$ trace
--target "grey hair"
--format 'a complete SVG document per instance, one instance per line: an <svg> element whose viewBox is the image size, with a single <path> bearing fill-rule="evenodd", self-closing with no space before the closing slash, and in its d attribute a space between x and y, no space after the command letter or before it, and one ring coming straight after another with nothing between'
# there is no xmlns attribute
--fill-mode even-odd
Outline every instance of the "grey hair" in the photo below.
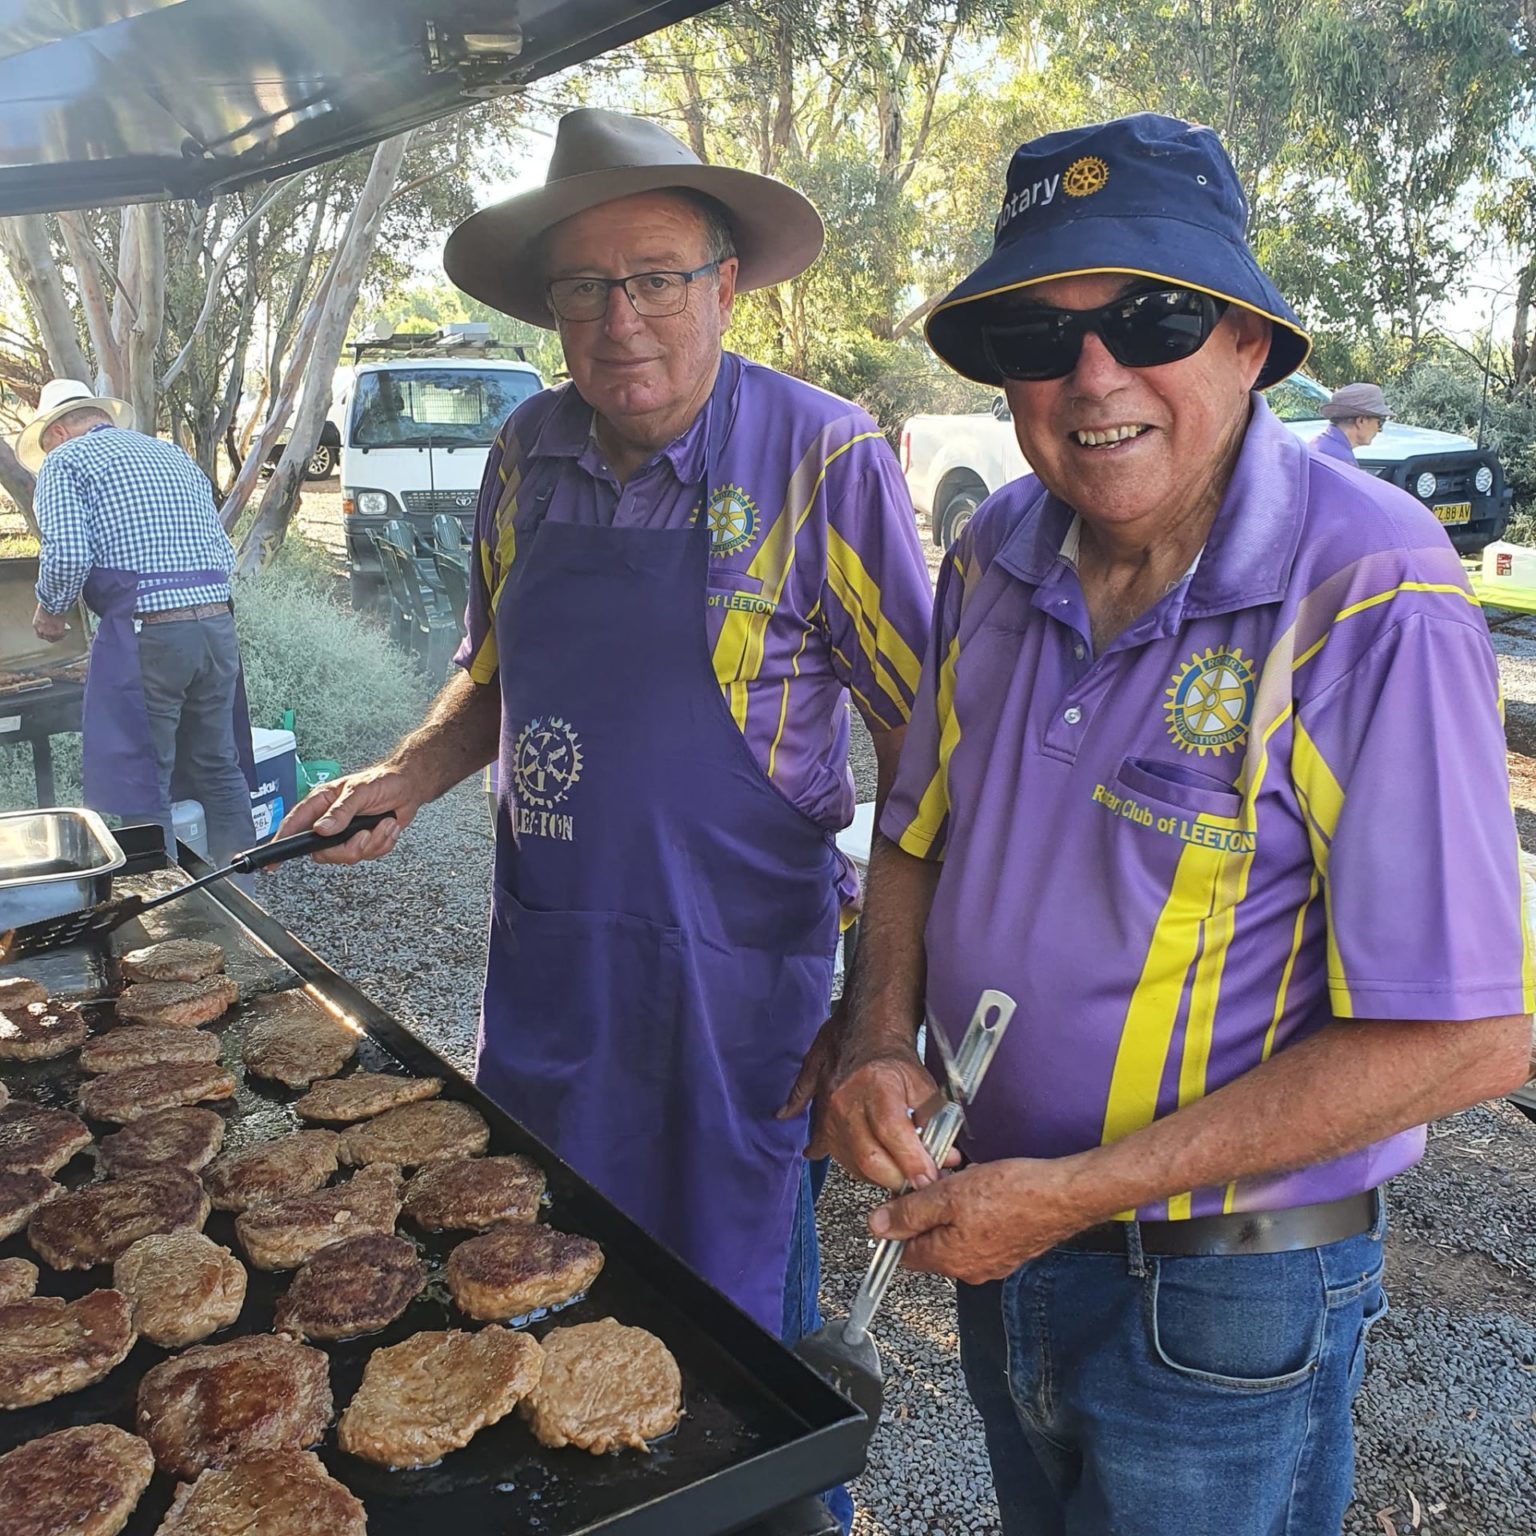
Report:
<svg viewBox="0 0 1536 1536"><path fill-rule="evenodd" d="M85 429L87 423L113 425L113 419L109 413L94 405L84 405L79 408L65 412L49 424L42 434L44 445L51 437L54 445ZM73 430L60 431L68 426Z"/></svg>

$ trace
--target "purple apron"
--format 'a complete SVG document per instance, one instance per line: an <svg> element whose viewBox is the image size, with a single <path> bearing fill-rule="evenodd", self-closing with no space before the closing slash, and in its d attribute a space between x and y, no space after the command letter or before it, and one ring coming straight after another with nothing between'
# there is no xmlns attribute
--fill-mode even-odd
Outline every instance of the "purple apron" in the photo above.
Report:
<svg viewBox="0 0 1536 1536"><path fill-rule="evenodd" d="M503 706L493 918L476 1074L481 1086L600 1190L776 1336L782 1327L785 1272L807 1123L774 1120L828 1006L837 923L835 842L774 789L730 715L711 663L706 634L708 519L676 531L581 526L544 520L553 481L542 493L531 486L533 524L496 613ZM735 362L727 357L709 406L705 487L727 430Z"/></svg>
<svg viewBox="0 0 1536 1536"><path fill-rule="evenodd" d="M140 598L162 589L224 584L228 578L224 571L184 571L146 575L121 569L93 567L83 589L84 600L99 621L90 651L84 690L82 726L83 758L83 798L88 808L120 816L154 814L168 820L172 811L159 777L142 687L134 615ZM253 789L257 783L243 677L237 682L234 729L242 770Z"/></svg>

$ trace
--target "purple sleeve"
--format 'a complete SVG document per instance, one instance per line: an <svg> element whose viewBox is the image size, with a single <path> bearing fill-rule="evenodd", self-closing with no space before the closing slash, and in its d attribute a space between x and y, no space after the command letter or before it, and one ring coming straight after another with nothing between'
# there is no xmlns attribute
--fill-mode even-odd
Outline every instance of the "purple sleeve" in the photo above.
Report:
<svg viewBox="0 0 1536 1536"><path fill-rule="evenodd" d="M893 730L907 724L918 685L921 657L930 624L932 593L909 494L894 455L881 436L873 433L846 455L839 491L829 491L827 577L821 596L823 618L838 679L849 689L871 731Z"/></svg>
<svg viewBox="0 0 1536 1536"><path fill-rule="evenodd" d="M1340 678L1299 706L1291 765L1321 878L1328 932L1328 977L1332 1009L1338 1017L1466 1020L1528 1012L1532 1006L1531 966L1522 914L1522 886L1509 786L1496 660L1481 622L1415 613L1389 627Z"/></svg>
<svg viewBox="0 0 1536 1536"><path fill-rule="evenodd" d="M508 548L502 550L503 536L497 525L504 489L515 466L507 463L506 444L513 436L510 418L502 427L488 456L477 503L474 537L469 556L469 599L465 617L466 634L453 660L478 683L488 684L496 678L498 663L495 630L495 598L512 548L510 526L505 536Z"/></svg>

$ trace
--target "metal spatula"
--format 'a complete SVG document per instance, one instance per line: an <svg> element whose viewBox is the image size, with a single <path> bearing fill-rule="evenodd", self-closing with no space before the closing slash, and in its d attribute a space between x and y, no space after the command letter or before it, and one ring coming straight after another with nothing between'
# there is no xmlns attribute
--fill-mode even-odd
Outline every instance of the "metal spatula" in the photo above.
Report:
<svg viewBox="0 0 1536 1536"><path fill-rule="evenodd" d="M371 829L391 816L391 812L356 815L343 831L329 835L307 832L257 846L236 856L231 863L190 883L148 898L136 894L108 901L83 910L21 926L0 935L0 964L56 949L86 939L104 935L148 911L234 875L245 875L345 842L358 832Z"/></svg>
<svg viewBox="0 0 1536 1536"><path fill-rule="evenodd" d="M883 1396L883 1375L876 1346L868 1331L874 1315L899 1264L905 1241L885 1238L878 1243L847 1320L834 1320L796 1343L795 1352L864 1411L873 1425L878 1422ZM941 1169L964 1123L964 1107L973 1101L1017 1006L1012 998L991 988L982 993L960 1045L951 1053L943 1032L929 1016L927 1033L935 1040L945 1067L944 1102L922 1130L921 1141Z"/></svg>

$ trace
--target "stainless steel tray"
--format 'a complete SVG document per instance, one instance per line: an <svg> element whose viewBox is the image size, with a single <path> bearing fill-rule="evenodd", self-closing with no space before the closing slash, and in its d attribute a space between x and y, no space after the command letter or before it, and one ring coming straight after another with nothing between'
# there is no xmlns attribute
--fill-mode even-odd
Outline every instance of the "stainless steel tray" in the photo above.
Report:
<svg viewBox="0 0 1536 1536"><path fill-rule="evenodd" d="M23 924L52 918L94 905L109 898L113 873L125 864L124 852L97 813L85 809L60 809L0 813L0 931Z"/></svg>

